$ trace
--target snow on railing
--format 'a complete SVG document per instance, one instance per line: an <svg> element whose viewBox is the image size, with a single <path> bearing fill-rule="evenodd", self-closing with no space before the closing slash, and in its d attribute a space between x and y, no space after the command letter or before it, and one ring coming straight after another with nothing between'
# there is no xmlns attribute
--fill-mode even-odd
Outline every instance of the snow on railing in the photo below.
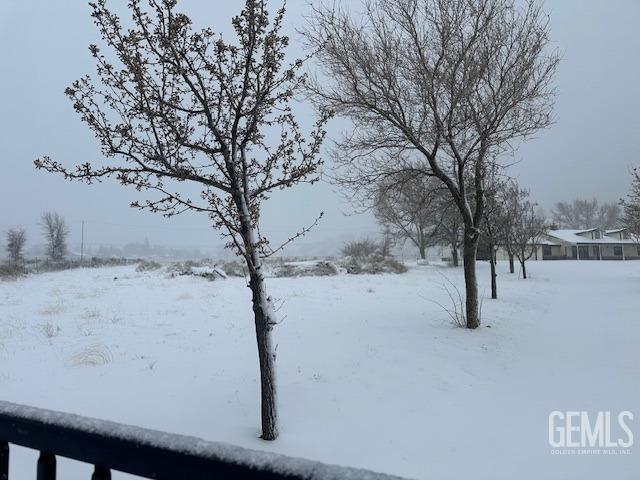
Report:
<svg viewBox="0 0 640 480"><path fill-rule="evenodd" d="M106 480L111 478L111 469L146 478L161 479L204 479L221 478L250 480L279 479L333 480L342 479L365 480L389 480L400 478L359 469L327 465L317 462L247 449L222 443L205 441L201 439L140 428L117 423L4 402L0 402L0 480L9 480L9 443L40 451L37 468L37 480L56 480L56 455L95 465L92 480Z"/></svg>

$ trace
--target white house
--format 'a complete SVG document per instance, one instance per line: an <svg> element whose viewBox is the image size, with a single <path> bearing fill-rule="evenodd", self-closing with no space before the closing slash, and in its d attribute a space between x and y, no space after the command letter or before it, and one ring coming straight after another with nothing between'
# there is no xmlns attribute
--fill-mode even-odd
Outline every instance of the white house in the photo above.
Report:
<svg viewBox="0 0 640 480"><path fill-rule="evenodd" d="M639 239L635 238L624 228L603 231L597 227L583 230L565 229L559 229L549 230L539 243L537 258L544 260L568 259L579 260L623 260L640 259L640 244Z"/></svg>
<svg viewBox="0 0 640 480"><path fill-rule="evenodd" d="M598 228L580 230L572 229L552 229L536 241L536 249L530 260L631 260L640 259L640 238L632 236L626 228L622 228L604 231ZM498 260L507 260L508 256L504 248L498 248L497 255Z"/></svg>

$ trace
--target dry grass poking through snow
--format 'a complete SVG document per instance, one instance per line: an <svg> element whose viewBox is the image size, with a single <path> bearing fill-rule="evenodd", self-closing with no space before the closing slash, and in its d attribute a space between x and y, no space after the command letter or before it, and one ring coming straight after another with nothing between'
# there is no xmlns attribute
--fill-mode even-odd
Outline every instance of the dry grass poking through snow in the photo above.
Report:
<svg viewBox="0 0 640 480"><path fill-rule="evenodd" d="M78 353L69 358L68 365L73 366L96 366L108 364L113 361L113 356L108 347L102 344L94 344L86 347Z"/></svg>
<svg viewBox="0 0 640 480"><path fill-rule="evenodd" d="M56 316L60 314L65 311L65 307L63 303L61 302L57 302L57 303L49 305L41 309L39 312L41 315L52 316Z"/></svg>
<svg viewBox="0 0 640 480"><path fill-rule="evenodd" d="M45 337L50 339L55 337L60 333L61 329L58 325L54 325L53 323L49 322L48 322L42 325L41 326L42 333L43 333Z"/></svg>

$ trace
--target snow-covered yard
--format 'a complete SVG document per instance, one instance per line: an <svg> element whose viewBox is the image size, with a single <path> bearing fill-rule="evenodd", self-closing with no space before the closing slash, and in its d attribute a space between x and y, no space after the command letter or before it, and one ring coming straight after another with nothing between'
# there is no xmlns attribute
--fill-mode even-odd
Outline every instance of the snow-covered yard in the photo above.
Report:
<svg viewBox="0 0 640 480"><path fill-rule="evenodd" d="M269 291L278 301L283 322L277 329L282 436L273 444L259 441L259 391L257 359L248 289L241 278L209 281L194 277L169 278L161 271L139 273L132 267L89 269L39 275L0 284L0 399L326 461L424 479L631 479L640 476L640 450L632 447L632 455L551 455L548 439L548 415L552 410L633 411L636 417L631 429L640 439L640 262L530 262L528 281L506 273L506 264L499 264L499 300L488 300L488 267L480 263L483 325L477 332L454 328L439 304L449 305L445 276L462 287L462 270L432 266L414 266L404 275L269 278ZM35 453L14 449L12 479L32 478L35 470ZM61 464L62 478L73 478L72 469L87 477L88 466Z"/></svg>

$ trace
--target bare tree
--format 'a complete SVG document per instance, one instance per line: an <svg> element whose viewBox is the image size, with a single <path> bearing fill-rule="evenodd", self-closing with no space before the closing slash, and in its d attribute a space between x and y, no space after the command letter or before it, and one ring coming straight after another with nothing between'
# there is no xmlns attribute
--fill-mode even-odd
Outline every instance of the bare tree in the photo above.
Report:
<svg viewBox="0 0 640 480"><path fill-rule="evenodd" d="M49 259L55 262L64 259L67 253L67 238L70 231L64 218L59 214L55 212L45 212L41 217L41 226L47 245L47 255Z"/></svg>
<svg viewBox="0 0 640 480"><path fill-rule="evenodd" d="M520 210L520 205L523 195L526 197L528 193L522 190L514 179L508 179L502 183L497 191L497 196L499 204L500 231L500 244L508 256L509 270L511 274L515 274L515 260L517 247L513 233L515 230L515 223L521 213Z"/></svg>
<svg viewBox="0 0 640 480"><path fill-rule="evenodd" d="M393 235L389 226L385 226L380 243L380 252L383 257L388 257L392 256L392 248L396 245L396 241Z"/></svg>
<svg viewBox="0 0 640 480"><path fill-rule="evenodd" d="M624 214L623 220L626 228L634 235L636 239L640 238L640 172L636 168L633 173L633 178L631 190L627 197L620 202L623 208Z"/></svg>
<svg viewBox="0 0 640 480"><path fill-rule="evenodd" d="M229 44L210 28L195 31L189 16L175 10L176 0L130 0L132 25L125 28L118 16L107 8L105 0L97 0L91 4L93 18L111 54L115 54L114 64L95 44L89 48L97 65L98 83L85 76L65 91L80 116L100 141L107 163L98 165L89 162L68 170L48 157L37 160L36 167L89 183L111 176L124 185L154 194L152 198L134 202L131 206L171 216L186 212L198 212L208 215L214 227L221 230L229 245L246 263L251 291L261 379L262 439L273 440L278 436L276 396L275 350L271 331L277 323L271 297L267 294L261 258L273 254L310 228L303 229L282 245L272 248L259 227L261 206L271 192L287 188L304 181L316 182L320 160L317 155L324 136L326 116L322 115L308 137L303 134L291 108L292 99L306 79L300 72L303 61L285 64L285 51L290 39L280 33L285 11L282 7L271 19L265 1L245 0L243 10L232 21L237 41ZM184 181L199 188L199 195L184 187Z"/></svg>
<svg viewBox="0 0 640 480"><path fill-rule="evenodd" d="M508 182L493 179L491 186L486 192L484 216L484 227L482 233L483 238L489 254L491 282L491 299L498 299L497 286L497 281L496 262L497 250L500 245L505 243L505 233L509 223L506 213L507 209L504 203L504 189Z"/></svg>
<svg viewBox="0 0 640 480"><path fill-rule="evenodd" d="M7 244L6 249L10 262L15 265L20 263L25 258L23 253L27 238L25 229L11 229L7 231L6 238Z"/></svg>
<svg viewBox="0 0 640 480"><path fill-rule="evenodd" d="M440 215L438 221L436 233L436 239L437 243L448 246L451 252L452 266L459 267L459 251L464 243L464 222L457 207L449 202L443 197L439 205Z"/></svg>
<svg viewBox="0 0 640 480"><path fill-rule="evenodd" d="M435 243L442 214L440 208L444 192L438 183L431 177L403 172L396 175L390 175L380 181L378 186L373 208L374 214L380 223L388 229L397 241L409 241L418 249L421 259L425 260L427 248Z"/></svg>
<svg viewBox="0 0 640 480"><path fill-rule="evenodd" d="M550 124L554 94L552 83L559 57L549 50L549 27L547 18L536 0L530 0L521 8L516 0L370 0L364 2L364 15L353 15L336 4L315 7L304 33L309 48L318 51L319 62L325 75L308 85L318 104L350 119L354 130L340 140L335 151L341 183L366 198L372 194L366 188L385 175L404 171L434 176L446 187L464 225L463 253L466 293L466 320L468 329L479 327L476 253L484 210L485 181L497 158L517 139L525 138Z"/></svg>
<svg viewBox="0 0 640 480"><path fill-rule="evenodd" d="M529 200L529 191L516 187L518 193L516 197L511 199L516 202L514 219L510 226L511 230L510 235L512 239L515 255L521 266L523 278L527 279L526 263L536 252L540 239L547 230L546 224L543 216L536 212L537 205Z"/></svg>
<svg viewBox="0 0 640 480"><path fill-rule="evenodd" d="M595 197L591 200L586 200L576 199L571 202L557 202L552 210L552 217L553 223L562 228L582 229L598 227L603 228L613 228L619 225L620 209L619 205L613 202L609 203L600 203Z"/></svg>

